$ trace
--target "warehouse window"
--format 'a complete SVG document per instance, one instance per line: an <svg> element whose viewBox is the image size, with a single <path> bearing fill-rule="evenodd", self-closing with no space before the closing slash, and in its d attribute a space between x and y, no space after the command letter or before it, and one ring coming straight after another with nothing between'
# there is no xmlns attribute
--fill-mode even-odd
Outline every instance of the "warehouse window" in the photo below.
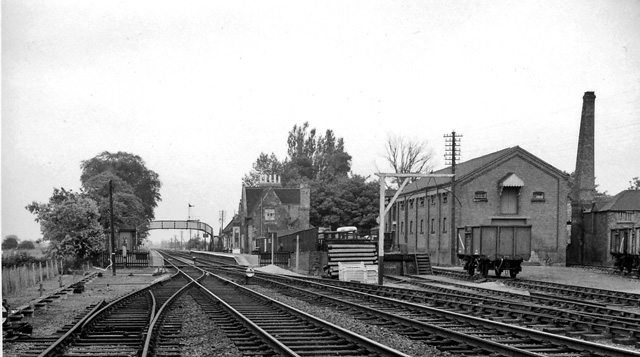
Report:
<svg viewBox="0 0 640 357"><path fill-rule="evenodd" d="M520 188L524 187L524 182L514 173L508 173L504 178L499 181L498 185L500 189L501 205L501 214L510 215L514 215L518 214L518 203L520 192Z"/></svg>
<svg viewBox="0 0 640 357"><path fill-rule="evenodd" d="M410 221L410 232L408 233L413 233L413 221Z"/></svg>
<svg viewBox="0 0 640 357"><path fill-rule="evenodd" d="M545 196L544 192L537 191L539 192L533 192L532 200L530 201L535 202L545 202Z"/></svg>
<svg viewBox="0 0 640 357"><path fill-rule="evenodd" d="M445 218L443 218L443 224L442 222L443 226L443 233L446 233L447 231L447 219Z"/></svg>
<svg viewBox="0 0 640 357"><path fill-rule="evenodd" d="M430 197L431 203L431 205L435 205L436 201L435 199L435 195L431 195Z"/></svg>
<svg viewBox="0 0 640 357"><path fill-rule="evenodd" d="M474 202L486 202L488 201L487 196L487 192L485 191L475 191L474 196Z"/></svg>
<svg viewBox="0 0 640 357"><path fill-rule="evenodd" d="M401 233L404 233L404 222L401 222Z"/></svg>
<svg viewBox="0 0 640 357"><path fill-rule="evenodd" d="M422 218L420 221L420 232L421 234L424 233L424 221Z"/></svg>
<svg viewBox="0 0 640 357"><path fill-rule="evenodd" d="M410 209L413 209L414 199L410 199L409 202Z"/></svg>
<svg viewBox="0 0 640 357"><path fill-rule="evenodd" d="M442 200L443 204L448 202L448 197L447 193L443 193L442 196Z"/></svg>
<svg viewBox="0 0 640 357"><path fill-rule="evenodd" d="M507 215L514 215L518 213L518 205L519 187L505 187L502 189L501 202L501 213Z"/></svg>
<svg viewBox="0 0 640 357"><path fill-rule="evenodd" d="M424 205L425 197L420 197L420 207L424 207Z"/></svg>
<svg viewBox="0 0 640 357"><path fill-rule="evenodd" d="M431 232L432 234L435 233L435 228L434 230L435 225L433 217L431 220Z"/></svg>

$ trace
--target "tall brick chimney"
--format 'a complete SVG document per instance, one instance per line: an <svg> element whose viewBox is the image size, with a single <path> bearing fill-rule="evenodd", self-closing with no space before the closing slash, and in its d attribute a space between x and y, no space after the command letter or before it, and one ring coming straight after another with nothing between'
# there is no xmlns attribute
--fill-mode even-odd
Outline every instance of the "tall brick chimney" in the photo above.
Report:
<svg viewBox="0 0 640 357"><path fill-rule="evenodd" d="M583 99L583 103L579 136L574 183L572 189L572 201L577 201L584 205L593 203L595 196L595 136L594 131L595 125L594 120L595 98L594 92L585 92Z"/></svg>
<svg viewBox="0 0 640 357"><path fill-rule="evenodd" d="M308 183L301 183L300 186L300 203L299 214L300 228L305 229L310 228L310 187Z"/></svg>
<svg viewBox="0 0 640 357"><path fill-rule="evenodd" d="M585 244L584 215L585 210L589 210L595 200L595 127L594 119L595 101L595 96L594 92L585 92L583 99L583 103L579 135L575 173L574 181L571 190L571 230L570 243L567 247L566 258L568 264L583 264L585 257Z"/></svg>

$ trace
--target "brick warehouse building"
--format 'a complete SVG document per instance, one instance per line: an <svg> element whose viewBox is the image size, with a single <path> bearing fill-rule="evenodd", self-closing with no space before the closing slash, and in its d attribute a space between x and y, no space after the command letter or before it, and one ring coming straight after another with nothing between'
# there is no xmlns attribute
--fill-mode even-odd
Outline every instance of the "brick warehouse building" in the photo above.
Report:
<svg viewBox="0 0 640 357"><path fill-rule="evenodd" d="M257 248L256 240L260 238L267 238L270 233L285 234L290 231L310 229L309 219L310 205L310 189L308 184L301 184L299 188L282 188L279 177L263 175L257 187L242 187L242 195L238 217L240 226L240 244L243 253L248 253Z"/></svg>
<svg viewBox="0 0 640 357"><path fill-rule="evenodd" d="M580 252L581 263L586 265L605 266L613 266L614 259L610 252L614 251L618 252L622 251L622 245L627 245L628 248L633 248L634 252L639 250L635 245L629 245L629 239L637 243L640 232L640 190L625 190L612 197L596 199L590 208L583 213L582 219L584 240Z"/></svg>
<svg viewBox="0 0 640 357"><path fill-rule="evenodd" d="M386 231L391 233L394 250L409 253L417 252L430 254L431 262L437 265L457 265L456 242L457 236L451 232L466 226L489 225L532 225L532 259L548 264L565 264L568 216L569 176L520 147L515 146L473 159L456 165L454 189L450 178L423 178L406 186L386 217ZM451 166L432 173L437 174L451 174ZM451 191L457 193L452 197Z"/></svg>

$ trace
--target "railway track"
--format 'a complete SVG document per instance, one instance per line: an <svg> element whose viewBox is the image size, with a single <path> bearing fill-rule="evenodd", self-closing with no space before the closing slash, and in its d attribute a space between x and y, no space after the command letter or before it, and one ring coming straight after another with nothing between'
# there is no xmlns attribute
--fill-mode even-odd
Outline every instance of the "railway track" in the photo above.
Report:
<svg viewBox="0 0 640 357"><path fill-rule="evenodd" d="M598 304L606 304L619 306L640 307L640 294L635 294L609 290L579 286L531 280L486 278L486 280L493 281L498 281L507 286L524 289L539 295L544 294L565 299L572 299L578 301L587 301ZM446 269L440 269L433 267L434 275L448 277L461 280L471 280L465 272Z"/></svg>
<svg viewBox="0 0 640 357"><path fill-rule="evenodd" d="M182 275L174 275L169 281L160 282L127 295L108 304L99 306L91 310L73 324L69 325L67 330L54 342L43 349L41 344L36 344L28 351L21 356L37 356L41 357L50 356L116 356L137 356L143 348L148 328L159 306L163 305L172 292L177 291L187 283L188 279Z"/></svg>
<svg viewBox="0 0 640 357"><path fill-rule="evenodd" d="M179 316L170 314L170 305L181 294L186 293L199 303L211 320L216 322L246 355L321 356L334 355L385 356L405 356L399 352L301 312L224 278L219 274L231 274L236 280L244 281L244 268L225 267L203 275L200 269L189 267L191 257L183 255L181 259L166 256L166 260L184 272L169 280L129 295L118 301L85 314L53 344L42 350L48 341L43 342L23 356L180 356L179 336L182 324ZM635 315L602 318L593 310L584 313L573 311L574 317L564 317L551 313L559 308L541 306L538 296L522 305L537 306L526 313L506 296L493 296L494 307L479 298L482 292L436 297L434 293L400 288L379 287L375 285L355 284L323 279L297 279L260 273L253 280L275 287L284 294L347 313L372 325L387 328L405 336L458 355L555 356L640 356L635 352L557 335L592 335L600 337L609 334L623 342L636 343L640 328ZM580 323L571 323L569 328L557 323L580 315ZM206 262L198 260L199 268L207 268ZM532 328L508 325L511 323L523 324Z"/></svg>
<svg viewBox="0 0 640 357"><path fill-rule="evenodd" d="M295 309L213 273L210 273L197 284L199 288L189 291L193 298L198 302L211 318L215 320L245 355L316 356L336 355L341 356L409 356L405 354L339 327L328 322Z"/></svg>
<svg viewBox="0 0 640 357"><path fill-rule="evenodd" d="M627 356L639 354L633 352L558 335L559 331L555 331L545 322L533 320L528 324L530 328L508 325L507 323L522 322L521 316L491 316L485 312L478 312L468 308L477 305L471 304L464 309L454 312L378 296L388 294L377 290L369 294L354 291L354 284L349 284L347 288L337 287L343 283L332 280L320 280L329 284L305 279L295 279L279 276L265 278L264 283L275 287L284 294L293 296L316 303L320 301L335 309L341 309L374 324L385 325L398 332L437 346L441 349L460 354L476 353L478 349L486 353L521 356L543 353L550 356L557 355ZM356 290L375 289L375 285L355 284L362 286ZM413 299L421 299L418 292L414 291ZM631 337L628 341L635 343L635 339ZM541 328L547 328L548 332L540 331ZM503 306L500 310L509 310Z"/></svg>

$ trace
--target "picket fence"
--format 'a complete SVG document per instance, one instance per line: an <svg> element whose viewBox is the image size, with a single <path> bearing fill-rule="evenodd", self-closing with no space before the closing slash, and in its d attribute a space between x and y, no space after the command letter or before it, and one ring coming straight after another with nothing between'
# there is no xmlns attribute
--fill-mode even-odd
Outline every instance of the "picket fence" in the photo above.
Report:
<svg viewBox="0 0 640 357"><path fill-rule="evenodd" d="M62 267L62 263L54 260L48 260L44 262L33 263L17 267L2 267L2 295L5 296L21 289L23 289L38 285L42 281L53 278L59 275Z"/></svg>

